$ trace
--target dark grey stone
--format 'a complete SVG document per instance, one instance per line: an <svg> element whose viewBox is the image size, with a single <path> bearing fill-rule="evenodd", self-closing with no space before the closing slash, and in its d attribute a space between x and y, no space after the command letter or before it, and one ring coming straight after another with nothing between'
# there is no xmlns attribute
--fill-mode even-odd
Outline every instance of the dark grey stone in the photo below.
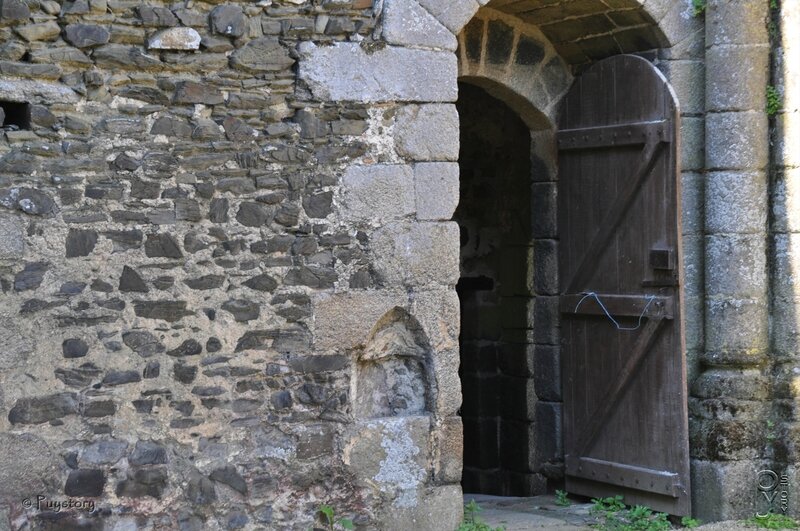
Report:
<svg viewBox="0 0 800 531"><path fill-rule="evenodd" d="M144 369L142 374L143 378L147 379L151 379L156 378L160 375L160 363L157 361L149 361L146 365Z"/></svg>
<svg viewBox="0 0 800 531"><path fill-rule="evenodd" d="M288 69L295 63L289 54L287 49L282 46L277 38L271 37L262 37L249 42L234 52L231 56L230 62L233 67L247 72L254 73L281 71Z"/></svg>
<svg viewBox="0 0 800 531"><path fill-rule="evenodd" d="M67 42L79 48L85 48L105 44L109 41L110 35L106 29L100 26L85 24L68 24L64 31L64 37Z"/></svg>
<svg viewBox="0 0 800 531"><path fill-rule="evenodd" d="M240 206L236 217L237 221L243 225L250 227L260 227L268 223L271 217L271 210L267 207L259 203L251 202L243 202Z"/></svg>
<svg viewBox="0 0 800 531"><path fill-rule="evenodd" d="M228 116L223 121L223 126L227 139L233 142L247 142L253 140L255 136L255 129L242 120L234 117Z"/></svg>
<svg viewBox="0 0 800 531"><path fill-rule="evenodd" d="M17 209L27 214L36 216L51 217L56 213L56 206L53 200L47 193L30 188L10 188L0 189L0 206L12 209ZM13 173L30 173L27 171L17 171L13 168L7 170ZM3 160L7 163L8 156ZM0 164L0 166L4 166L8 164ZM1 167L0 171L4 171ZM25 168L17 168L21 170ZM29 170L32 172L33 168Z"/></svg>
<svg viewBox="0 0 800 531"><path fill-rule="evenodd" d="M97 242L98 236L97 232L90 230L74 229L70 229L67 236L66 243L66 257L70 258L88 256L94 249Z"/></svg>
<svg viewBox="0 0 800 531"><path fill-rule="evenodd" d="M545 52L543 44L532 38L524 35L519 38L516 55L516 62L523 65L532 66L541 62L545 55Z"/></svg>
<svg viewBox="0 0 800 531"><path fill-rule="evenodd" d="M101 400L87 403L84 407L83 413L84 417L97 418L114 415L116 412L116 404L111 400Z"/></svg>
<svg viewBox="0 0 800 531"><path fill-rule="evenodd" d="M188 384L193 383L196 378L198 370L197 366L190 366L183 364L179 362L173 366L173 375L175 380L179 382L184 384Z"/></svg>
<svg viewBox="0 0 800 531"><path fill-rule="evenodd" d="M170 116L160 116L154 123L150 131L151 134L158 135L163 135L182 138L190 138L192 134L192 128L187 121Z"/></svg>
<svg viewBox="0 0 800 531"><path fill-rule="evenodd" d="M114 242L114 251L122 251L139 248L141 246L143 239L143 235L142 231L135 229L131 230L109 231L102 234Z"/></svg>
<svg viewBox="0 0 800 531"><path fill-rule="evenodd" d="M128 447L128 442L121 440L100 440L89 445L81 452L80 459L81 463L87 463L93 465L104 465L113 464L120 460L125 454Z"/></svg>
<svg viewBox="0 0 800 531"><path fill-rule="evenodd" d="M234 37L240 37L244 34L246 27L246 20L241 7L234 5L228 4L215 7L211 12L210 17L212 30L216 33Z"/></svg>
<svg viewBox="0 0 800 531"><path fill-rule="evenodd" d="M332 288L337 278L336 272L331 268L301 266L303 267L294 268L289 271L284 279L285 285L301 285L316 288Z"/></svg>
<svg viewBox="0 0 800 531"><path fill-rule="evenodd" d="M35 262L26 264L25 268L15 276L14 283L14 287L15 291L23 291L37 289L43 281L44 275L49 268L49 264L46 262Z"/></svg>
<svg viewBox="0 0 800 531"><path fill-rule="evenodd" d="M239 510L235 510L230 512L226 517L225 523L227 529L235 530L236 529L242 529L246 527L249 521L248 516L244 512Z"/></svg>
<svg viewBox="0 0 800 531"><path fill-rule="evenodd" d="M145 254L149 257L182 258L183 255L178 244L172 236L168 234L148 234L145 243Z"/></svg>
<svg viewBox="0 0 800 531"><path fill-rule="evenodd" d="M222 286L226 276L220 275L206 275L195 279L190 279L184 280L184 284L185 284L192 289L197 290L203 290L216 289Z"/></svg>
<svg viewBox="0 0 800 531"><path fill-rule="evenodd" d="M348 366L349 361L346 356L336 355L313 355L311 356L296 357L289 360L289 365L292 370L306 374L313 373L329 372L340 370Z"/></svg>
<svg viewBox="0 0 800 531"><path fill-rule="evenodd" d="M209 354L213 354L215 352L219 352L222 348L222 342L215 337L210 337L206 343L206 350ZM203 361L205 365L205 360L203 360Z"/></svg>
<svg viewBox="0 0 800 531"><path fill-rule="evenodd" d="M217 105L223 103L224 99L221 92L209 84L190 81L181 81L176 84L173 100L174 103L185 103L194 104L196 103L208 105Z"/></svg>
<svg viewBox="0 0 800 531"><path fill-rule="evenodd" d="M63 368L59 368L54 371L55 376L67 386L75 388L83 388L88 386L103 373L98 367L91 363L84 363L80 367L71 369Z"/></svg>
<svg viewBox="0 0 800 531"><path fill-rule="evenodd" d="M131 370L121 371L114 370L108 372L102 382L102 384L110 386L121 385L129 383L133 383L141 381L141 376L138 371Z"/></svg>
<svg viewBox="0 0 800 531"><path fill-rule="evenodd" d="M69 281L62 284L59 291L61 294L68 295L76 295L81 293L86 287L86 283L82 282L73 281Z"/></svg>
<svg viewBox="0 0 800 531"><path fill-rule="evenodd" d="M200 221L203 217L199 204L196 200L188 198L179 198L174 200L175 208L175 216L177 220L194 221Z"/></svg>
<svg viewBox="0 0 800 531"><path fill-rule="evenodd" d="M287 409L292 407L293 403L292 397L290 392L285 390L273 393L270 398L270 404L277 409Z"/></svg>
<svg viewBox="0 0 800 531"><path fill-rule="evenodd" d="M260 312L260 308L257 303L241 299L227 300L222 306L222 309L231 313L237 322L245 322L259 318Z"/></svg>
<svg viewBox="0 0 800 531"><path fill-rule="evenodd" d="M131 465L138 466L146 465L167 464L168 461L166 448L158 443L147 441L138 441L135 446L133 451L129 457L128 460Z"/></svg>
<svg viewBox="0 0 800 531"><path fill-rule="evenodd" d="M217 396L221 395L225 393L224 389L218 386L195 386L191 392L196 395L202 397L208 397Z"/></svg>
<svg viewBox="0 0 800 531"><path fill-rule="evenodd" d="M74 393L63 392L44 396L18 399L8 414L9 421L13 424L38 424L61 418L78 412L78 396Z"/></svg>
<svg viewBox="0 0 800 531"><path fill-rule="evenodd" d="M144 27L173 27L178 24L178 20L172 12L168 8L162 7L143 6L145 5L137 7L137 11Z"/></svg>
<svg viewBox="0 0 800 531"><path fill-rule="evenodd" d="M276 280L267 274L262 274L251 278L242 284L245 286L258 291L267 292L273 292L277 288L278 284Z"/></svg>
<svg viewBox="0 0 800 531"><path fill-rule="evenodd" d="M93 291L108 293L112 293L114 289L111 284L99 279L95 279L90 286L90 289Z"/></svg>
<svg viewBox="0 0 800 531"><path fill-rule="evenodd" d="M245 194L254 192L256 189L255 184L252 178L238 177L220 179L216 184L217 188L220 192L230 192L237 195Z"/></svg>
<svg viewBox="0 0 800 531"><path fill-rule="evenodd" d="M142 357L146 358L165 351L165 346L151 333L144 331L130 331L122 334L122 342Z"/></svg>
<svg viewBox="0 0 800 531"><path fill-rule="evenodd" d="M303 198L303 209L305 209L307 216L311 218L320 219L328 216L333 210L333 192L321 192L323 193L314 194Z"/></svg>
<svg viewBox="0 0 800 531"><path fill-rule="evenodd" d="M181 357L199 355L202 351L202 345L197 341L193 339L189 339L182 342L177 348L167 351L167 355L174 357Z"/></svg>
<svg viewBox="0 0 800 531"><path fill-rule="evenodd" d="M186 301L163 300L165 301L134 301L134 310L136 315L140 317L152 319L160 319L169 322L174 322L179 320L186 316L194 314L186 309Z"/></svg>
<svg viewBox="0 0 800 531"><path fill-rule="evenodd" d="M121 171L134 171L140 167L140 162L125 154L121 152L114 160L111 165L115 169Z"/></svg>
<svg viewBox="0 0 800 531"><path fill-rule="evenodd" d="M128 98L135 99L157 105L162 105L167 106L169 103L169 97L163 92L156 88L144 85L133 85L127 85L120 89L119 95Z"/></svg>
<svg viewBox="0 0 800 531"><path fill-rule="evenodd" d="M300 208L299 206L292 204L282 204L274 216L274 221L282 225L289 227L297 225L299 220Z"/></svg>
<svg viewBox="0 0 800 531"><path fill-rule="evenodd" d="M195 472L189 480L185 493L186 498L194 505L207 505L212 503L217 500L217 497L213 481Z"/></svg>
<svg viewBox="0 0 800 531"><path fill-rule="evenodd" d="M211 201L209 209L209 220L214 223L228 223L228 213L229 203L226 198L216 198Z"/></svg>
<svg viewBox="0 0 800 531"><path fill-rule="evenodd" d="M89 348L86 342L81 339L75 338L63 341L62 346L62 353L64 358L79 358L87 355Z"/></svg>
<svg viewBox="0 0 800 531"><path fill-rule="evenodd" d="M79 469L71 471L67 479L64 489L64 493L69 496L88 497L97 497L102 495L106 480L104 471L95 469Z"/></svg>
<svg viewBox="0 0 800 531"><path fill-rule="evenodd" d="M30 17L30 10L27 4L19 0L0 0L0 21L6 22L7 21L27 21Z"/></svg>
<svg viewBox="0 0 800 531"><path fill-rule="evenodd" d="M238 492L244 495L247 494L247 484L241 475L237 472L236 467L232 465L229 465L215 470L208 476L211 480L225 484L229 486Z"/></svg>
<svg viewBox="0 0 800 531"><path fill-rule="evenodd" d="M144 281L136 271L126 265L123 268L119 283L119 290L122 292L148 292L149 289Z"/></svg>
<svg viewBox="0 0 800 531"><path fill-rule="evenodd" d="M61 14L64 15L79 15L88 14L90 11L88 0L66 0L63 4Z"/></svg>
<svg viewBox="0 0 800 531"><path fill-rule="evenodd" d="M93 51L92 56L98 68L108 69L113 71L118 68L157 68L161 66L160 60L149 55L145 55L139 47L120 44L106 44L97 48Z"/></svg>
<svg viewBox="0 0 800 531"><path fill-rule="evenodd" d="M506 63L512 50L514 36L514 32L512 28L504 22L499 20L490 20L488 24L487 54L489 62L496 64L502 64Z"/></svg>

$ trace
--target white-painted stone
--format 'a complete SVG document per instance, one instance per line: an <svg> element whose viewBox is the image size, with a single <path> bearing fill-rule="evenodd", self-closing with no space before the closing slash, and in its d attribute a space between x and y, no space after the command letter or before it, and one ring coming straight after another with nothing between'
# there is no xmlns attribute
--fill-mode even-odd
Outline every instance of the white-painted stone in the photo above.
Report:
<svg viewBox="0 0 800 531"><path fill-rule="evenodd" d="M385 0L383 15L383 39L390 44L449 50L454 52L457 47L457 40L453 33L444 26L429 12L415 0Z"/></svg>
<svg viewBox="0 0 800 531"><path fill-rule="evenodd" d="M411 105L404 107L397 113L395 135L396 149L399 155L409 160L420 161L457 161L459 154L459 118L455 105L449 104L431 104L427 105Z"/></svg>
<svg viewBox="0 0 800 531"><path fill-rule="evenodd" d="M450 0L446 1L438 0L419 0L420 4L454 34L458 34L474 15L482 4L483 5L488 2L484 0L479 3L475 0Z"/></svg>
<svg viewBox="0 0 800 531"><path fill-rule="evenodd" d="M415 210L414 185L413 171L411 166L403 165L378 164L367 166L350 166L342 179L342 201L341 210L343 217L349 220L392 220L413 214Z"/></svg>
<svg viewBox="0 0 800 531"><path fill-rule="evenodd" d="M304 42L299 45L301 57L299 64L299 78L307 84L316 98L331 101L357 101L363 103L377 102L408 101L454 102L457 98L457 62L455 54L450 52L404 48L392 46L370 49L357 43L337 43L331 46L318 46L310 42Z"/></svg>
<svg viewBox="0 0 800 531"><path fill-rule="evenodd" d="M417 218L421 220L450 220L459 202L459 167L457 162L445 163L419 163L415 165L414 174Z"/></svg>
<svg viewBox="0 0 800 531"><path fill-rule="evenodd" d="M374 268L383 281L391 285L401 284L420 287L432 284L455 285L459 278L460 238L458 225L453 222L419 222L417 223L397 223L389 225L375 232L371 239L375 259Z"/></svg>
<svg viewBox="0 0 800 531"><path fill-rule="evenodd" d="M162 30L157 32L151 36L148 42L148 49L179 50L198 50L200 46L201 37L197 31L191 28L185 27L175 27Z"/></svg>
<svg viewBox="0 0 800 531"><path fill-rule="evenodd" d="M20 218L16 216L4 214L0 214L0 259L7 259L22 258L24 251L24 226Z"/></svg>

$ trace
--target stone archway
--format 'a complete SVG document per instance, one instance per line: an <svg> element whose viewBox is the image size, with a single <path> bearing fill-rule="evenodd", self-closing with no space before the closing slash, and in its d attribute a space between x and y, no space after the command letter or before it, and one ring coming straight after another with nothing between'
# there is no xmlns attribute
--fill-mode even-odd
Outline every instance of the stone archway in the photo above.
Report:
<svg viewBox="0 0 800 531"><path fill-rule="evenodd" d="M401 181L427 193L391 216L404 216L404 232L390 242L390 253L381 246L374 252L375 268L386 289L402 287L412 296L431 290L453 293L456 271L434 271L434 264L453 265L448 254L446 262L440 262L441 246L413 245L414 241L434 241L434 232L446 239L455 236L446 208L431 218L422 209L431 204L455 204L458 191L453 185L432 187L424 176L454 160L451 153L437 148L458 143L458 130L453 121L459 79L482 87L512 107L532 129L552 137L546 125L554 120L560 85L569 86L569 71L577 71L591 61L618 53L641 52L661 61L681 98L691 102L691 127L701 126L692 86L702 71L695 68L702 38L683 3L669 0L558 2L460 0L444 3L433 0L385 0L380 20L380 42L339 42L324 46L306 42L300 45L299 77L302 89L325 101L357 101L387 108L380 129L376 129L375 145L401 144L405 147L399 158L390 158L392 164L408 168ZM440 486L427 494L426 505L455 502L443 484L454 484L455 475L439 476L435 473L460 460L460 429L456 414L461 404L458 379L458 361L450 344L446 350L434 342L432 347L436 381L443 396L436 401L438 413L449 421L449 429L433 426L434 440L440 441L433 458L434 483ZM553 42L540 63L526 39L532 35ZM690 142L684 153L693 170L702 150L697 142ZM601 34L591 32L591 22L598 17L612 21ZM545 211L552 182L537 183ZM497 35L510 44L504 52L489 54ZM353 161L352 169L375 164L375 157ZM548 154L552 162L552 143L533 142ZM702 327L689 348L702 349ZM702 323L702 302L695 304L693 318ZM560 79L542 72L558 72L559 62L568 73ZM378 234L386 235L385 218L375 220ZM384 179L387 188L404 186L393 179ZM418 141L414 149L405 149L411 136ZM399 273L397 262L411 266ZM686 252L694 258L703 247ZM702 277L696 276L689 281L702 285ZM499 21L511 28L511 32L491 21ZM522 42L522 61L516 60ZM375 209L368 216L384 213ZM381 271L397 272L382 276ZM693 219L703 215L699 209Z"/></svg>

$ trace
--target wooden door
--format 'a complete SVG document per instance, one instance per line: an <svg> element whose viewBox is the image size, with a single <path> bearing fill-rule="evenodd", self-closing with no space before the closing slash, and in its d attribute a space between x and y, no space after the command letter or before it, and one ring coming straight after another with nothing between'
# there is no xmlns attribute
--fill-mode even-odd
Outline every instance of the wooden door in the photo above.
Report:
<svg viewBox="0 0 800 531"><path fill-rule="evenodd" d="M623 494L627 504L642 504L676 515L690 514L687 393L682 316L678 119L677 102L664 76L645 59L624 54L601 61L580 74L563 102L558 125L559 172L558 197L559 210L563 393L566 490L593 497Z"/></svg>

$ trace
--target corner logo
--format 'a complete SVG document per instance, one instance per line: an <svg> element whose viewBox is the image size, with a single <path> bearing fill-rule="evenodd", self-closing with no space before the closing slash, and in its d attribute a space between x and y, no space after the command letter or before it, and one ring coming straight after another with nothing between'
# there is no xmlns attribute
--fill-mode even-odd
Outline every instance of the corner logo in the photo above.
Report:
<svg viewBox="0 0 800 531"><path fill-rule="evenodd" d="M761 470L757 476L757 489L766 502L766 511L762 513L756 511L755 518L765 518L771 513L776 513L778 508L783 515L787 512L789 495L788 490L789 485L788 480L788 475L784 474L779 475L771 470Z"/></svg>

